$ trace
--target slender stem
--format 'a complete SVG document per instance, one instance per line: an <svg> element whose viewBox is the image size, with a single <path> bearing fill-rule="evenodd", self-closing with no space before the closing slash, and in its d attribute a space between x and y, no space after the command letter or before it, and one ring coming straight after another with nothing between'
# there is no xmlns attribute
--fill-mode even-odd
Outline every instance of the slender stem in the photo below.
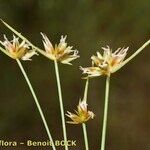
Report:
<svg viewBox="0 0 150 150"><path fill-rule="evenodd" d="M86 124L84 123L82 123L83 132L84 136L85 148L87 150L89 150L88 138L87 133Z"/></svg>
<svg viewBox="0 0 150 150"><path fill-rule="evenodd" d="M83 98L87 103L87 97L89 84L89 79L87 79L86 82L84 93L84 98Z"/></svg>
<svg viewBox="0 0 150 150"><path fill-rule="evenodd" d="M115 72L121 68L129 62L136 56L141 52L142 52L142 50L150 44L150 40L147 41L147 42L142 45L139 49L128 58L126 60L122 62L120 66L113 70L112 73Z"/></svg>
<svg viewBox="0 0 150 150"><path fill-rule="evenodd" d="M108 109L109 95L110 81L110 77L108 76L106 80L106 84L105 95L105 103L104 108L103 123L102 133L101 146L101 150L105 150L105 146L106 136L107 122L108 113Z"/></svg>
<svg viewBox="0 0 150 150"><path fill-rule="evenodd" d="M60 107L61 115L62 123L62 127L63 131L64 141L67 142L67 136L66 127L65 120L64 109L62 97L62 93L60 80L59 71L57 60L55 60L54 63L56 76L58 91L59 99ZM66 143L65 146L65 150L68 150L68 147Z"/></svg>
<svg viewBox="0 0 150 150"><path fill-rule="evenodd" d="M84 136L85 148L87 150L89 150L89 146L88 141L87 131L86 124L84 123L82 123L82 127ZM83 100L87 102L88 86L89 84L89 79L87 79L86 82L84 93L84 95Z"/></svg>
<svg viewBox="0 0 150 150"><path fill-rule="evenodd" d="M52 137L49 129L44 115L38 100L33 88L29 79L20 61L18 59L16 60L19 66L26 81L28 85L34 99L37 107L41 116L42 120L44 125L50 141L52 142L52 146L53 150L56 150Z"/></svg>

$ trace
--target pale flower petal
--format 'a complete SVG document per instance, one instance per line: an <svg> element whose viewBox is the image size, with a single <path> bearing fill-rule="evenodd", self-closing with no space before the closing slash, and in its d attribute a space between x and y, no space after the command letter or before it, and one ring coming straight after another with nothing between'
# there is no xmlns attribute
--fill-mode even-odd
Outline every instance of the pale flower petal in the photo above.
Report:
<svg viewBox="0 0 150 150"><path fill-rule="evenodd" d="M41 34L43 38L43 42L46 52L50 52L51 53L54 48L53 47L53 46L50 41L46 35L47 34L45 34L41 32Z"/></svg>
<svg viewBox="0 0 150 150"><path fill-rule="evenodd" d="M65 50L67 46L67 45L66 41L65 43L67 36L63 37L62 35L61 37L59 45L58 43L58 48L61 50Z"/></svg>
<svg viewBox="0 0 150 150"><path fill-rule="evenodd" d="M38 55L38 54L35 50L31 50L27 52L21 59L25 61L30 60L31 62L32 59L30 58L34 55Z"/></svg>

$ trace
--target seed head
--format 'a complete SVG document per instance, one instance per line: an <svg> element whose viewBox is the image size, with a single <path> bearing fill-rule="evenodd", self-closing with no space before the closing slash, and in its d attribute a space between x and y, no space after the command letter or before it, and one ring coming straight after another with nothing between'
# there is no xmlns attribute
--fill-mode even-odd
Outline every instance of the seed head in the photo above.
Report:
<svg viewBox="0 0 150 150"><path fill-rule="evenodd" d="M87 74L89 78L90 77L94 77L103 75L110 76L111 73L114 73L114 70L118 67L120 66L124 59L127 54L128 48L129 47L125 48L119 48L114 52L113 53L109 46L105 47L102 47L102 48L104 51L102 56L99 51L98 53L97 51L97 56L94 55L91 57L92 61L92 67L85 67L87 68L80 67L80 68L83 72L83 74Z"/></svg>
<svg viewBox="0 0 150 150"><path fill-rule="evenodd" d="M56 43L55 47L53 46L48 38L45 34L41 33L41 34L43 38L43 42L45 50L46 56L52 60L56 60L64 64L68 64L71 65L70 61L71 62L73 60L78 58L79 57L78 52L77 50L73 50L72 48L74 47L70 46L67 46L66 40L67 36L63 37L64 36L61 36L60 43L57 45Z"/></svg>
<svg viewBox="0 0 150 150"><path fill-rule="evenodd" d="M14 36L13 34L13 40L11 41L10 42L4 34L4 39L3 43L1 40L0 42L5 48L6 55L7 53L8 55L9 56L14 59L21 59L25 61L27 60L31 60L31 58L33 55L37 55L38 54L34 51L36 50L30 50L30 48L28 44L24 41L23 40L20 44L19 39L19 38Z"/></svg>
<svg viewBox="0 0 150 150"><path fill-rule="evenodd" d="M67 123L74 124L78 124L86 122L89 120L94 118L95 114L91 111L90 112L87 108L87 104L86 101L83 100L82 102L80 99L79 104L77 107L77 110L75 110L75 113L72 113L68 111L66 115L67 116L73 121L67 121Z"/></svg>

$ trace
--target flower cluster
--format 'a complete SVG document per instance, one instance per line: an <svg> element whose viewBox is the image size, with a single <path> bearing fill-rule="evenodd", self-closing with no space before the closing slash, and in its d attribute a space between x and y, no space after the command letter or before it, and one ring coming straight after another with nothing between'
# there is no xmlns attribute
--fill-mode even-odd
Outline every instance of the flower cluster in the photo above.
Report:
<svg viewBox="0 0 150 150"><path fill-rule="evenodd" d="M9 41L5 35L4 34L4 39L3 43L1 40L0 42L5 48L5 53L9 56L14 59L21 59L25 61L27 60L31 60L31 58L33 55L37 55L38 54L34 51L36 50L30 50L30 46L24 41L23 40L20 44L19 39L20 38L13 36L13 40Z"/></svg>
<svg viewBox="0 0 150 150"><path fill-rule="evenodd" d="M100 54L100 52L97 52L97 56L94 55L91 57L92 61L92 67L87 67L85 68L81 67L81 69L83 72L83 74L87 74L88 77L94 77L103 75L110 76L111 72L112 74L116 68L120 66L124 59L127 54L128 48L129 47L125 48L119 48L114 52L112 52L112 48L111 50L109 46L105 47L102 47L102 48L104 51L103 55Z"/></svg>
<svg viewBox="0 0 150 150"><path fill-rule="evenodd" d="M57 45L56 43L55 47L53 46L48 38L45 34L41 33L41 34L43 38L43 42L45 50L45 55L52 60L55 60L60 62L64 64L70 64L68 65L72 64L70 62L73 60L78 58L79 57L78 52L77 50L73 50L72 48L74 47L70 46L67 46L66 39L67 36L63 37L64 36L61 36L60 43Z"/></svg>
<svg viewBox="0 0 150 150"><path fill-rule="evenodd" d="M75 114L68 111L66 115L67 116L73 121L67 121L67 123L74 124L78 124L86 122L89 120L94 118L95 114L91 111L90 112L87 108L87 104L85 100L81 101L80 99L79 104L77 107L77 110L75 110Z"/></svg>

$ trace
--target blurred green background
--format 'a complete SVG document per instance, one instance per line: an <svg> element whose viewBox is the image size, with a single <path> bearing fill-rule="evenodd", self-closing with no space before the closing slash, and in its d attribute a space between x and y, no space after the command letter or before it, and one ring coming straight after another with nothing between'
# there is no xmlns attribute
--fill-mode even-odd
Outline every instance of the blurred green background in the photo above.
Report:
<svg viewBox="0 0 150 150"><path fill-rule="evenodd" d="M81 72L78 66L87 66L91 65L90 55L95 54L97 50L101 50L101 46L110 45L114 50L119 47L130 46L128 56L133 53L145 42L149 39L150 27L149 15L150 15L150 0L126 0L122 1L118 0L19 0L0 0L0 17L29 39L33 43L42 48L43 48L41 37L39 33L43 32L47 34L53 43L58 43L61 35L68 35L67 42L75 48L79 50L81 58L73 62L73 66L59 64L62 82L65 111L71 111L76 108L79 100L83 95L85 81L81 79ZM111 82L111 94L110 98L106 150L150 150L150 68L150 52L147 48L130 63L113 75ZM0 112L0 139L11 140L24 141L28 139L37 140L47 140L47 135L32 97L24 79L15 61L0 53ZM35 57L32 62L22 62L34 87L46 117L54 139L61 140L62 136L60 114L54 70L53 62L41 56ZM98 150L100 146L103 110L105 83L105 77L91 79L89 88L88 99L89 109L94 111L96 115L95 119L88 122L88 130L90 150ZM84 150L84 143L81 125L71 125L67 124L68 138L70 139L77 140L77 147L70 148L70 150ZM0 31L1 41L4 33L10 36L13 34L0 23ZM21 146L16 148L7 148L5 149L24 150L30 149L47 150L50 148L42 148L38 147L32 148ZM4 149L2 146L0 149ZM64 149L59 147L58 149Z"/></svg>

